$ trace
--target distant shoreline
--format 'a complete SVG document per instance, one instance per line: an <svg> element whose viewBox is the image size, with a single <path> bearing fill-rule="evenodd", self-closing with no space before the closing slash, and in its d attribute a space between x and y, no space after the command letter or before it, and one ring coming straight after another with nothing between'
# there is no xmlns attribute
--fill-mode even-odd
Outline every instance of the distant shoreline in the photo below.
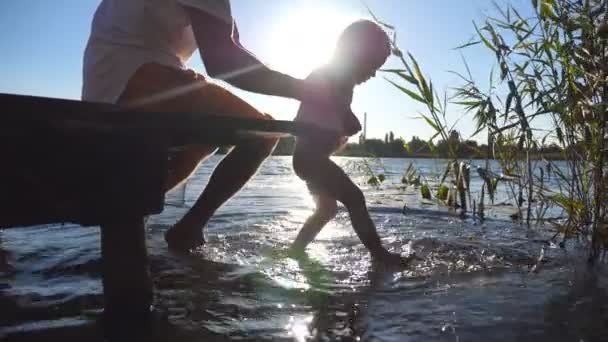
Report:
<svg viewBox="0 0 608 342"><path fill-rule="evenodd" d="M386 142L379 139L368 139L363 144L351 143L347 144L344 149L335 154L336 156L349 157L374 158L404 158L427 159L450 159L445 150L442 150L439 143L436 153L431 153L428 149L423 151L424 145L418 145L421 152L415 152L409 151L404 147L405 143L399 139L394 141ZM474 160L486 160L487 146L483 145L480 146L474 145L470 142L466 141L461 144L460 152L457 159ZM294 148L294 141L293 137L281 138L272 155L277 156L291 156ZM563 160L563 156L561 151L552 148L551 150L540 152L533 152L530 156L532 160L545 160L552 161ZM224 154L228 152L229 148L221 147L216 154Z"/></svg>

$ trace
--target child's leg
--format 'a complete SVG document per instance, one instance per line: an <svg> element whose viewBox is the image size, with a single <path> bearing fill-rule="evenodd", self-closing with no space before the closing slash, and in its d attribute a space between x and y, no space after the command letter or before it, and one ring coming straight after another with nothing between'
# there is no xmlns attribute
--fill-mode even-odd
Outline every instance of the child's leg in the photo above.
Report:
<svg viewBox="0 0 608 342"><path fill-rule="evenodd" d="M313 241L316 236L329 221L334 218L337 212L337 204L335 199L324 195L315 195L316 205L315 212L307 219L294 242L292 248L297 251L303 251L309 243Z"/></svg>
<svg viewBox="0 0 608 342"><path fill-rule="evenodd" d="M373 255L379 257L385 257L388 253L382 246L381 241L377 233L376 228L368 213L364 196L361 190L357 187L343 170L328 158L318 157L312 157L309 155L299 154L297 150L294 159L294 168L300 177L304 179L311 184L314 188L321 189L328 196L336 199L345 205L348 211L355 231L362 242Z"/></svg>

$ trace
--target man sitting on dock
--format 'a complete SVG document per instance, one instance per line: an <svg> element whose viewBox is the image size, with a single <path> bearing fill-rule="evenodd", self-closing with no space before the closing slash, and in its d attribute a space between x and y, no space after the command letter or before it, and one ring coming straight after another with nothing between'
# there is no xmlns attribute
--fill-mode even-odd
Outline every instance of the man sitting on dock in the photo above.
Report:
<svg viewBox="0 0 608 342"><path fill-rule="evenodd" d="M196 112L202 115L222 115L271 120L271 116L261 112L221 86L207 81L206 77L186 68L186 63L198 48L209 77L222 80L238 88L257 93L301 100L305 97L314 96L313 91L317 86L270 69L264 65L240 44L237 26L232 17L229 0L170 0L158 1L136 0L102 0L95 14L84 58L82 99L88 101L114 103L152 112ZM275 138L261 138L255 142L236 146L217 166L203 192L189 212L166 233L165 238L170 247L186 251L204 243L202 229L217 209L238 191L253 176L264 159L270 155L276 143ZM174 153L170 159L170 171L165 188L170 190L188 178L202 161L216 150L217 146L197 146L193 145Z"/></svg>

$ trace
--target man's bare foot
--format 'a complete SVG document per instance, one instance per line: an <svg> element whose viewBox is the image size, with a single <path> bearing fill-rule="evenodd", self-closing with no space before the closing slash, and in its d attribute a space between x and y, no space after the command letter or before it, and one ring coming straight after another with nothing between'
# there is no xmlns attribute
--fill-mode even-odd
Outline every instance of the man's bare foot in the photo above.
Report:
<svg viewBox="0 0 608 342"><path fill-rule="evenodd" d="M202 229L198 228L192 229L192 227L185 227L181 225L181 222L178 223L165 232L165 241L167 242L169 249L183 252L187 252L191 250L201 246L205 244L205 240L202 231Z"/></svg>

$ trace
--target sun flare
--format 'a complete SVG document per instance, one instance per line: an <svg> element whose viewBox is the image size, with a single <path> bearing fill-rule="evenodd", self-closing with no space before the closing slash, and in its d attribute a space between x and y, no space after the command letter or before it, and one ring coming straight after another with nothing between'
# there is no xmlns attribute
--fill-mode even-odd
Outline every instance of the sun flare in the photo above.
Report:
<svg viewBox="0 0 608 342"><path fill-rule="evenodd" d="M343 29L359 17L355 15L349 15L324 8L298 9L283 16L276 23L273 33L268 42L268 49L270 57L268 63L278 70L289 73L298 77L304 77L314 68L328 61L332 54L337 38Z"/></svg>

